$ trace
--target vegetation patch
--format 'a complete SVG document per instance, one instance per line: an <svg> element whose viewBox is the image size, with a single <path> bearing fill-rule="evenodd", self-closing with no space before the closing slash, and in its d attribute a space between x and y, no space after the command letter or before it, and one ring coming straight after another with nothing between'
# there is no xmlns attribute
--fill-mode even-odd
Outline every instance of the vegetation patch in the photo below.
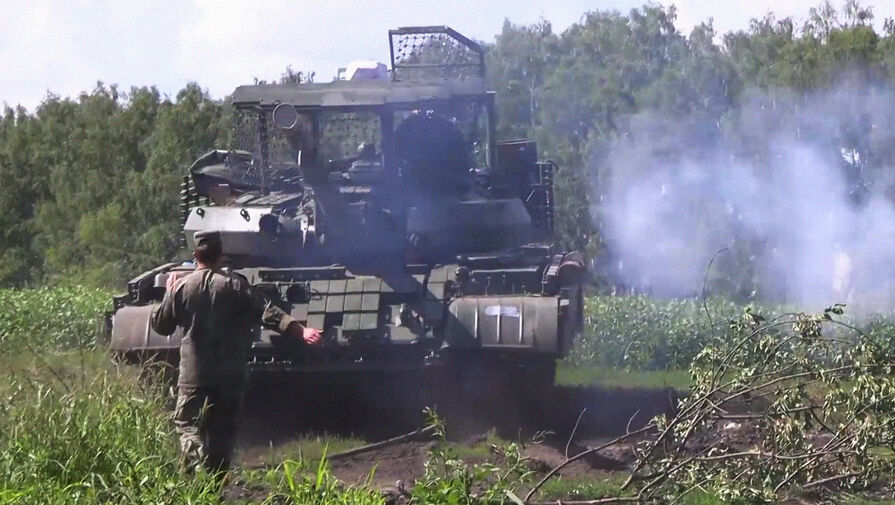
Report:
<svg viewBox="0 0 895 505"><path fill-rule="evenodd" d="M346 437L335 435L318 434L312 436L308 436L270 447L260 455L251 457L249 464L258 463L271 467L275 467L285 461L291 460L313 465L325 458L329 454L334 454L367 444L363 439ZM246 460L245 450L238 459Z"/></svg>
<svg viewBox="0 0 895 505"><path fill-rule="evenodd" d="M654 389L674 388L680 390L687 390L692 382L689 370L670 369L666 370L635 370L619 368L605 368L595 365L575 365L567 361L560 361L556 371L556 384L562 386L592 386L608 388L615 387Z"/></svg>
<svg viewBox="0 0 895 505"><path fill-rule="evenodd" d="M622 488L626 478L621 474L606 474L603 478L583 477L560 477L546 483L541 489L541 498L546 501L553 501L562 499L569 500L590 500L621 496Z"/></svg>
<svg viewBox="0 0 895 505"><path fill-rule="evenodd" d="M93 347L101 334L104 311L111 309L111 292L107 290L78 287L45 287L36 289L0 289L0 354L27 351L70 349Z"/></svg>
<svg viewBox="0 0 895 505"><path fill-rule="evenodd" d="M709 321L720 323L743 316L745 311L759 311L768 316L786 311L781 307L754 307L723 298L712 298L704 302L698 299L657 299L639 295L635 296L596 296L587 298L585 305L585 321L583 333L576 342L576 346L567 361L573 368L592 366L638 370L688 369L695 356L707 345L720 336L718 327L713 328Z"/></svg>
<svg viewBox="0 0 895 505"><path fill-rule="evenodd" d="M324 454L313 468L307 460L286 460L275 469L268 472L265 477L271 489L269 496L263 501L264 504L297 505L385 505L385 499L382 494L370 487L373 473L362 486L347 486L332 475Z"/></svg>
<svg viewBox="0 0 895 505"><path fill-rule="evenodd" d="M29 360L27 364L9 370L4 379L0 403L0 477L0 503L68 504L73 503L151 503L155 504L216 503L219 494L216 482L207 475L186 476L180 469L163 397L160 392L141 385L133 369L116 367L100 350L58 355L40 362Z"/></svg>

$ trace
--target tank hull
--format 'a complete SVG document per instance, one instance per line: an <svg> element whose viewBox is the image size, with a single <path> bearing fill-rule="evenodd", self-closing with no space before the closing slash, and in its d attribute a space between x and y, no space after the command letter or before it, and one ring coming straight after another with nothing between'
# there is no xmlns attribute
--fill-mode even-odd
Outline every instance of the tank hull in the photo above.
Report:
<svg viewBox="0 0 895 505"><path fill-rule="evenodd" d="M403 373L438 364L457 364L457 359L448 356L486 355L494 363L513 363L552 368L553 361L568 351L580 322L580 286L565 288L554 295L526 293L521 289L532 280L531 269L475 270L463 264L435 265L414 265L390 274L356 274L342 266L295 268L253 268L234 270L302 324L323 329L324 345L312 347L301 346L259 325L253 331L249 362L250 373L274 376L278 374L390 372ZM116 309L108 315L109 346L112 351L141 361L152 355L176 363L181 337L180 329L169 335L159 335L149 324L151 313L163 298L166 276L189 274L192 266L169 264L136 277L129 285L129 294L116 298ZM481 283L499 276L501 283Z"/></svg>

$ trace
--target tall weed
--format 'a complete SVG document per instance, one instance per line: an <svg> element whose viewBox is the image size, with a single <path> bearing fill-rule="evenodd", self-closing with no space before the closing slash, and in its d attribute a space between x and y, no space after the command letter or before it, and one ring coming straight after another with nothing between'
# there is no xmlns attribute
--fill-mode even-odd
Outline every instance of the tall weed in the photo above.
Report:
<svg viewBox="0 0 895 505"><path fill-rule="evenodd" d="M758 303L745 304L721 298L699 299L661 299L644 296L594 296L586 299L584 329L567 361L572 366L594 366L635 370L687 369L699 353L708 346L722 344L731 338L738 324L777 317L784 314L798 312L793 307ZM841 315L841 319L860 333L895 354L895 312L856 315ZM854 333L847 327L837 327L827 330L839 334L844 338L855 338Z"/></svg>
<svg viewBox="0 0 895 505"><path fill-rule="evenodd" d="M10 368L0 399L0 421L4 427L0 434L0 503L46 504L81 503L132 503L136 504L215 503L218 498L217 483L209 476L186 477L180 470L173 437L161 393L140 384L133 370L120 369L97 351L92 351L85 356L63 355L52 359L53 371L38 363Z"/></svg>
<svg viewBox="0 0 895 505"><path fill-rule="evenodd" d="M275 469L267 473L267 481L273 490L263 504L302 505L385 505L384 496L371 488L372 472L364 484L360 486L346 486L332 475L325 455L318 461L313 473L309 472L310 468L307 460L286 460Z"/></svg>
<svg viewBox="0 0 895 505"><path fill-rule="evenodd" d="M727 320L743 316L745 305L717 297L704 303L696 299L657 299L644 296L594 296L586 299L584 328L569 359L572 365L585 365L642 370L658 370L672 368L687 368L698 353L722 332ZM762 308L763 313L775 313L781 308ZM706 308L716 326L713 330L706 312Z"/></svg>
<svg viewBox="0 0 895 505"><path fill-rule="evenodd" d="M11 352L24 352L29 350L68 349L93 345L101 334L104 310L111 309L111 292L104 290L79 287L63 288L47 288L34 289L0 289L0 354Z"/></svg>

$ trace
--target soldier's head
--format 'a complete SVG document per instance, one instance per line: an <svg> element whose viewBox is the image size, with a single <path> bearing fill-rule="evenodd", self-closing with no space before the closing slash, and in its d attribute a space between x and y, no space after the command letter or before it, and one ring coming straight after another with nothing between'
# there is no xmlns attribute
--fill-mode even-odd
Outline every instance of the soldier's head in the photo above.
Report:
<svg viewBox="0 0 895 505"><path fill-rule="evenodd" d="M194 233L195 248L193 254L194 258L200 267L209 267L214 268L219 266L222 258L222 245L220 232L214 231L202 231Z"/></svg>

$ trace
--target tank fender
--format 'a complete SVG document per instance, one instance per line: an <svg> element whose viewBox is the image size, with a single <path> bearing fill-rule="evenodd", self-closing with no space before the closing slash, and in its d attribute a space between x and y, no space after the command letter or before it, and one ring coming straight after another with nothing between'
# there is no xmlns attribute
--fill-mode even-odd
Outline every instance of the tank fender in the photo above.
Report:
<svg viewBox="0 0 895 505"><path fill-rule="evenodd" d="M111 334L109 346L112 351L126 353L138 351L175 349L180 347L181 333L180 327L170 336L160 335L151 328L150 319L152 311L158 304L137 306L125 306L118 309L112 317Z"/></svg>
<svg viewBox="0 0 895 505"><path fill-rule="evenodd" d="M556 354L561 353L560 298L541 296L468 296L455 299L450 303L448 318L445 329L445 348L483 348L526 349L538 352Z"/></svg>

